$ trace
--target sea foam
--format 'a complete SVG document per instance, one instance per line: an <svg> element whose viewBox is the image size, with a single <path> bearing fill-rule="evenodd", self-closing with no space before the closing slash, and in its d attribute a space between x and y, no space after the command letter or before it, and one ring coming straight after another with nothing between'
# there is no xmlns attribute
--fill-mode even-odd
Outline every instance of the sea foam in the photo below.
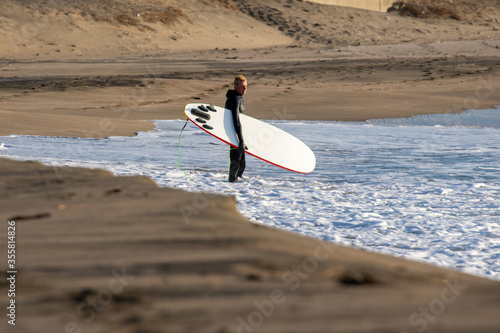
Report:
<svg viewBox="0 0 500 333"><path fill-rule="evenodd" d="M50 165L80 166L107 169L118 175L147 175L160 185L192 191L217 193L236 197L239 211L253 222L287 230L341 244L425 262L495 279L500 278L500 110L472 110L462 114L430 115L401 119L374 120L360 123L274 121L270 122L298 137L311 147L317 158L316 171L306 175L289 172L248 156L247 168L242 181L227 184L228 147L194 126L187 126L181 137L181 154L179 159L179 135L184 122L179 120L156 121L156 130L133 137L114 137L102 140L25 136L0 137L3 144L0 156L21 160L38 160ZM192 180L177 166L177 159Z"/></svg>

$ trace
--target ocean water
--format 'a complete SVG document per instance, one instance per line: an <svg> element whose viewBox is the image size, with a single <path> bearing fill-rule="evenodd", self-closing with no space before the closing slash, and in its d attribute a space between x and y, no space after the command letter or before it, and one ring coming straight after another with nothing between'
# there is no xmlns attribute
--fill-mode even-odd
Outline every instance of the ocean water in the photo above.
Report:
<svg viewBox="0 0 500 333"><path fill-rule="evenodd" d="M314 172L306 175L289 172L249 156L243 180L227 184L228 147L189 123L180 138L181 153L179 158L179 134L185 122L180 120L156 121L156 130L133 137L114 137L106 139L81 139L16 135L0 137L0 156L20 160L36 160L52 166L80 166L107 169L118 175L146 175L162 186L198 192L211 192L236 197L239 211L251 221L345 245L407 258L490 278L500 280L500 109L473 110L460 114L428 115L402 119L386 119L360 122L269 121L307 143L316 154L317 166Z"/></svg>

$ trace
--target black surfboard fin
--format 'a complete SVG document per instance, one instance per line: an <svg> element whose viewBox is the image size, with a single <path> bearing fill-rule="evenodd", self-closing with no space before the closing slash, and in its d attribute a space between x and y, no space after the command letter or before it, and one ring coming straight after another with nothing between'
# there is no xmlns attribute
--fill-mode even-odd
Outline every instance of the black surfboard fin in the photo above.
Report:
<svg viewBox="0 0 500 333"><path fill-rule="evenodd" d="M206 107L207 109L213 112L217 112L217 111L214 105L211 103L210 105Z"/></svg>
<svg viewBox="0 0 500 333"><path fill-rule="evenodd" d="M197 116L206 120L210 120L211 118L210 114L209 114L206 112L201 111L197 109L192 109L191 112L192 114Z"/></svg>

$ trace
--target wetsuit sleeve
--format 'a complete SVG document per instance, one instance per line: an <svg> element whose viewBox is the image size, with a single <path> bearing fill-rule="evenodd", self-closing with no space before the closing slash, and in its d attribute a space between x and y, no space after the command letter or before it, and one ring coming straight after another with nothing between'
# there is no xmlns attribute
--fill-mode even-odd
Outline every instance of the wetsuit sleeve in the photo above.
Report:
<svg viewBox="0 0 500 333"><path fill-rule="evenodd" d="M238 139L240 143L244 141L243 137L241 124L239 115L240 103L237 98L229 98L226 104L226 108L230 110L231 110L233 121L234 128Z"/></svg>

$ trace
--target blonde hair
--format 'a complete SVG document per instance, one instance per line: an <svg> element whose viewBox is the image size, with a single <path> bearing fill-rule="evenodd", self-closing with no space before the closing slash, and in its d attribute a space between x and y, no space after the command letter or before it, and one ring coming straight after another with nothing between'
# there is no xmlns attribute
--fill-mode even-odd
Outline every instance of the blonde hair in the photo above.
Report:
<svg viewBox="0 0 500 333"><path fill-rule="evenodd" d="M234 85L239 85L244 82L247 82L247 80L243 75L240 75L236 76L236 77L234 81Z"/></svg>

